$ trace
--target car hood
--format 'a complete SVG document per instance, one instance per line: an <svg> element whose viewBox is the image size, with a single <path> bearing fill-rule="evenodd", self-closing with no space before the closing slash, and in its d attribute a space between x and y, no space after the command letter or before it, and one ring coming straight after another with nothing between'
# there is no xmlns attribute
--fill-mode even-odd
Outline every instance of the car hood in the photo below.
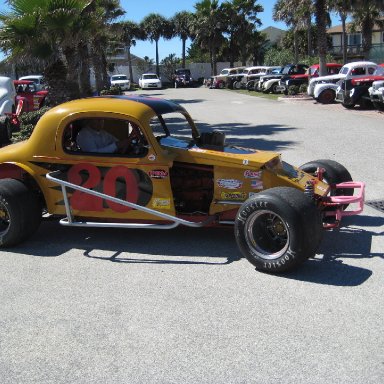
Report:
<svg viewBox="0 0 384 384"><path fill-rule="evenodd" d="M128 80L115 80L111 81L111 84L125 84L131 82Z"/></svg>
<svg viewBox="0 0 384 384"><path fill-rule="evenodd" d="M318 77L311 79L311 83L316 82L329 81L333 81L343 79L347 76L344 74L336 74L334 75L330 75Z"/></svg>

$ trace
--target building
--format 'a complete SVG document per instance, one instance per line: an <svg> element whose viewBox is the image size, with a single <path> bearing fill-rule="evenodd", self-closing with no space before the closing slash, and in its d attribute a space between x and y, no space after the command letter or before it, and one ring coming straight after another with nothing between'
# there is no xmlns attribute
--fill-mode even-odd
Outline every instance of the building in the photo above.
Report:
<svg viewBox="0 0 384 384"><path fill-rule="evenodd" d="M362 48L362 35L360 30L352 31L352 23L346 23L346 37L348 61L364 59ZM367 59L379 63L384 62L384 28L383 28L376 24L373 29L372 40L372 47ZM327 32L330 36L332 41L332 48L328 51L337 59L342 59L343 55L342 38L342 25L338 25L328 29Z"/></svg>

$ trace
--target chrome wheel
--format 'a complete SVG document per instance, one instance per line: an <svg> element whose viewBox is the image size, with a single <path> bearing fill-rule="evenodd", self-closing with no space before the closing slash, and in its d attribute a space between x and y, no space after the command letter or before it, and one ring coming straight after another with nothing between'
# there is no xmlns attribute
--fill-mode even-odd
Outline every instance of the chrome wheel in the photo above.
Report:
<svg viewBox="0 0 384 384"><path fill-rule="evenodd" d="M273 212L266 210L261 210L253 213L249 218L244 228L246 241L250 249L259 257L266 260L273 260L278 258L285 254L289 246L289 232L286 224L281 217Z"/></svg>

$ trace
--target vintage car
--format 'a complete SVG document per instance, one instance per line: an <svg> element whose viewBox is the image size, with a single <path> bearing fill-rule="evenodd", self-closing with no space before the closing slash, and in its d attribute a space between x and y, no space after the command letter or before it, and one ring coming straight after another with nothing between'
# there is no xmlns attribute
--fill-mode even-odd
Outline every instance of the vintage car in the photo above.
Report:
<svg viewBox="0 0 384 384"><path fill-rule="evenodd" d="M30 237L38 228L44 211L44 217L59 218L62 225L68 226L169 229L181 225L193 227L224 226L234 225L237 243L244 256L261 271L280 272L293 269L310 257L314 256L321 240L323 228L336 228L343 217L362 212L364 199L364 183L352 181L351 175L342 165L330 160L311 161L298 168L282 161L279 153L227 145L222 131L199 132L192 119L183 107L169 100L139 96L104 96L67 102L49 110L39 120L29 139L0 149L0 243L2 247L15 245ZM128 151L115 153L84 152L75 140L89 120L103 122L103 128L120 140L132 138Z"/></svg>
<svg viewBox="0 0 384 384"><path fill-rule="evenodd" d="M269 75L274 73L273 71L277 71L275 73L279 71L280 67L274 66L251 66L253 67L248 67L243 70L242 77L241 79L233 83L233 88L238 89L244 89L253 90L255 83L259 80L261 76Z"/></svg>
<svg viewBox="0 0 384 384"><path fill-rule="evenodd" d="M381 111L384 111L384 80L377 80L372 83L372 85L368 90L370 98L370 99L372 103L375 108Z"/></svg>
<svg viewBox="0 0 384 384"><path fill-rule="evenodd" d="M194 85L194 81L191 75L191 71L189 69L183 68L179 68L181 69L176 69L173 77L174 79L174 84L175 88L182 87L190 87Z"/></svg>
<svg viewBox="0 0 384 384"><path fill-rule="evenodd" d="M384 81L384 63L378 66L373 74L362 77L345 79L341 81L336 91L336 95L335 100L341 103L345 108L350 109L358 105L364 108L371 107L371 100L369 90L372 85L374 81Z"/></svg>
<svg viewBox="0 0 384 384"><path fill-rule="evenodd" d="M41 90L45 88L45 80L43 75L26 75L28 76L23 76L18 79L21 80L33 81L36 87L36 90Z"/></svg>
<svg viewBox="0 0 384 384"><path fill-rule="evenodd" d="M154 73L143 73L139 78L139 87L142 89L161 89L162 87L162 82L158 75Z"/></svg>
<svg viewBox="0 0 384 384"><path fill-rule="evenodd" d="M40 109L46 104L48 92L47 90L38 90L36 85L33 81L27 80L15 80L13 81L16 92L16 105L22 100L22 112L29 112Z"/></svg>
<svg viewBox="0 0 384 384"><path fill-rule="evenodd" d="M277 89L277 91L287 94L290 88L295 87L299 87L303 85L307 85L310 79L317 77L319 77L319 72L320 66L319 64L315 64L310 66L304 74L299 74L287 75L281 78L279 82L279 86ZM342 66L341 64L333 63L327 63L326 65L327 75L337 74Z"/></svg>
<svg viewBox="0 0 384 384"><path fill-rule="evenodd" d="M288 76L303 74L305 74L309 66L305 64L289 64L284 66L279 74L272 75L262 76L259 81L259 88L262 92L267 93L280 93L279 86L279 82L283 77Z"/></svg>
<svg viewBox="0 0 384 384"><path fill-rule="evenodd" d="M11 78L3 76L0 76L0 147L4 145L9 144L12 136L12 133L17 131L19 126L19 122L18 117L21 111L20 107L17 103L16 96L16 91Z"/></svg>
<svg viewBox="0 0 384 384"><path fill-rule="evenodd" d="M359 61L357 62L352 62L344 65L340 70L338 74L323 76L311 79L307 89L307 93L320 103L325 104L333 103L335 101L336 93L340 81L345 79L362 77L373 74L377 67L377 64L369 61Z"/></svg>
<svg viewBox="0 0 384 384"><path fill-rule="evenodd" d="M237 81L240 81L243 76L243 72L245 68L246 67L236 67L232 68L225 68L221 70L220 74L212 77L211 84L212 82L211 88L217 88L222 89L226 87L229 88L233 88L233 84Z"/></svg>
<svg viewBox="0 0 384 384"><path fill-rule="evenodd" d="M112 75L110 79L111 85L111 86L118 87L123 91L129 91L131 87L131 83L127 76L123 74L114 74L116 75Z"/></svg>

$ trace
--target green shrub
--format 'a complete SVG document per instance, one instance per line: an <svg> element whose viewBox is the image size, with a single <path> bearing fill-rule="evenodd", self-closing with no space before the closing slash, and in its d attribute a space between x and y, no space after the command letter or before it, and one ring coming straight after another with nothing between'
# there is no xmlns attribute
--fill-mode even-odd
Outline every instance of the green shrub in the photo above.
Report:
<svg viewBox="0 0 384 384"><path fill-rule="evenodd" d="M292 85L288 87L288 95L297 95L299 92L299 87L296 85Z"/></svg>
<svg viewBox="0 0 384 384"><path fill-rule="evenodd" d="M50 109L50 107L44 107L36 111L23 113L19 115L20 126L19 132L13 133L12 140L13 143L25 140L29 138L32 133L34 128L41 117L44 113Z"/></svg>
<svg viewBox="0 0 384 384"><path fill-rule="evenodd" d="M301 84L299 88L299 93L305 93L303 94L307 93L307 90L308 84L304 83L305 84Z"/></svg>
<svg viewBox="0 0 384 384"><path fill-rule="evenodd" d="M100 91L100 95L122 95L123 93L123 92L119 86L112 86L108 89L104 89Z"/></svg>

